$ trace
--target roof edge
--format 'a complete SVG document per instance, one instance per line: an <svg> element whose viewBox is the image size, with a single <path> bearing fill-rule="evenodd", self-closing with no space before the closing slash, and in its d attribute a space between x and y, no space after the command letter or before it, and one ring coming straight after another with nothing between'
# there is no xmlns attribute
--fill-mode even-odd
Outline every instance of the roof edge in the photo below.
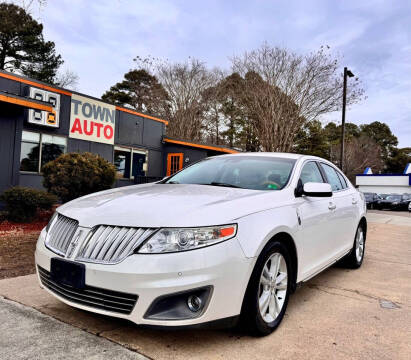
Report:
<svg viewBox="0 0 411 360"><path fill-rule="evenodd" d="M163 140L164 142L169 143L187 146L200 148L208 150L212 150L231 154L240 153L239 151L232 149L224 147L220 147L217 145L210 145L195 143L184 140L175 139L165 136L164 135Z"/></svg>
<svg viewBox="0 0 411 360"><path fill-rule="evenodd" d="M116 105L95 97L82 93L75 91L68 90L57 86L52 85L33 79L6 71L0 69L0 77L37 87L41 89L58 93L69 96L75 94L97 100L102 102L108 104L115 106L117 110L129 113L156 121L161 122L168 126L168 121L163 119L136 111L122 106Z"/></svg>

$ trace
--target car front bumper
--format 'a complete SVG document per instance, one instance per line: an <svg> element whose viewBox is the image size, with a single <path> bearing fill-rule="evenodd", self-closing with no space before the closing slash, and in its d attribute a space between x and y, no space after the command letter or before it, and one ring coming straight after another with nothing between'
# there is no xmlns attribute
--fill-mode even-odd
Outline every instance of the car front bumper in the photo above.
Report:
<svg viewBox="0 0 411 360"><path fill-rule="evenodd" d="M36 246L35 259L38 278L41 287L65 303L74 307L93 312L130 320L137 324L159 326L187 326L210 322L239 315L243 298L254 263L255 258L246 258L236 238L206 248L177 253L163 254L136 254L128 257L120 263L113 265L86 263L86 285L95 288L124 293L137 295L138 299L131 312L127 314L109 311L71 301L42 284L39 272L39 267L49 273L51 258L55 257L64 258L47 249L44 243L46 230L42 230ZM157 298L168 295L202 287L211 287L210 297L206 307L200 316L191 319L175 320L166 320L150 319L145 317L146 312Z"/></svg>

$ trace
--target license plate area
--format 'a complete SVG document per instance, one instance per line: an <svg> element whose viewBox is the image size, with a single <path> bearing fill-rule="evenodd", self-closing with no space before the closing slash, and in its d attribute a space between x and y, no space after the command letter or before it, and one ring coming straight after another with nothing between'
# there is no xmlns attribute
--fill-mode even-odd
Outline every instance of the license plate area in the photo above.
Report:
<svg viewBox="0 0 411 360"><path fill-rule="evenodd" d="M58 258L51 258L50 271L51 280L59 284L71 287L78 289L83 289L85 286L85 264L78 263Z"/></svg>

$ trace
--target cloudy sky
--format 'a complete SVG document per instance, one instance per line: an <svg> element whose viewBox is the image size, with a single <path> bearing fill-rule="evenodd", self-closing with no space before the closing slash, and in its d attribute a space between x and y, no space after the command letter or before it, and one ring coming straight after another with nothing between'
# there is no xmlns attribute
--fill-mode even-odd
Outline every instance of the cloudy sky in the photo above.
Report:
<svg viewBox="0 0 411 360"><path fill-rule="evenodd" d="M184 61L190 56L203 60L211 67L216 66L230 68L229 57L260 46L265 41L272 45L284 46L301 53L316 50L322 45L329 45L334 52L343 58L342 65L346 65L363 80L368 99L348 110L347 120L358 124L379 121L388 123L394 133L398 137L401 147L411 146L411 2L406 0L388 1L356 0L352 1L268 0L208 0L204 1L142 0L107 0L91 1L69 0L49 1L40 13L34 8L34 13L44 23L46 38L55 41L58 52L62 54L66 67L76 72L79 76L78 91L99 97L112 85L122 79L123 74L133 67L133 58L137 55L144 57L148 55L172 61ZM340 121L340 113L328 115L325 120Z"/></svg>

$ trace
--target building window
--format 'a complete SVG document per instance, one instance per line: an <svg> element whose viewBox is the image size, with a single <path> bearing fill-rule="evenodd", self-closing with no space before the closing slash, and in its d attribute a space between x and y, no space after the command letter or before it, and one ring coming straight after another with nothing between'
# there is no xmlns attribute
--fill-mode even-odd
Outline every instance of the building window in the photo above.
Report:
<svg viewBox="0 0 411 360"><path fill-rule="evenodd" d="M121 178L132 179L139 176L145 176L147 169L147 151L143 150L135 149L131 148L115 147L114 152L114 164L117 170L117 178Z"/></svg>
<svg viewBox="0 0 411 360"><path fill-rule="evenodd" d="M67 146L67 139L64 137L52 135L36 133L35 132L23 131L22 136L20 162L20 171L34 172L39 173L41 172L41 167L50 161L54 160L62 154L66 152Z"/></svg>

